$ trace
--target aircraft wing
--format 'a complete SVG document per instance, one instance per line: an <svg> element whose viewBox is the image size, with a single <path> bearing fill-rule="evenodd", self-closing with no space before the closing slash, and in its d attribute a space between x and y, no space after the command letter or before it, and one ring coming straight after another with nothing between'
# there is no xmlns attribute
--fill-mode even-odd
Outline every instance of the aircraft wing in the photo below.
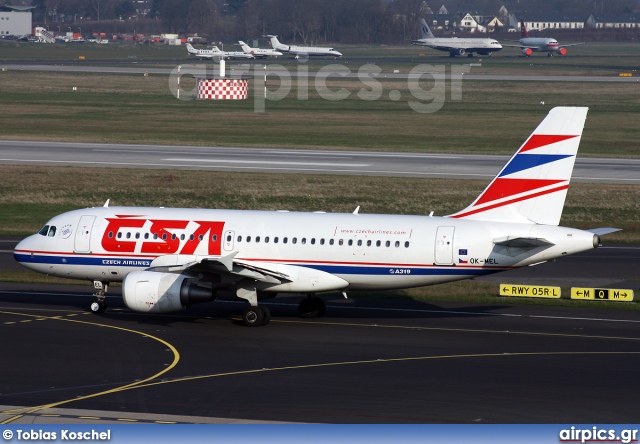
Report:
<svg viewBox="0 0 640 444"><path fill-rule="evenodd" d="M167 255L161 256L152 261L150 268L159 272L172 272L170 273L183 272L189 270L203 273L224 274L234 275L240 278L248 278L258 281L273 284L279 284L292 281L288 275L277 270L277 265L273 266L270 264L253 264L247 261L239 261L235 259L236 252L226 256L214 257L191 255Z"/></svg>
<svg viewBox="0 0 640 444"><path fill-rule="evenodd" d="M530 49L534 50L539 49L539 46L529 46L520 44L516 45L502 43L500 44L504 47L511 47L523 49Z"/></svg>
<svg viewBox="0 0 640 444"><path fill-rule="evenodd" d="M579 42L581 43L577 43L567 44L559 45L560 48L568 47L572 46L585 45L585 42Z"/></svg>

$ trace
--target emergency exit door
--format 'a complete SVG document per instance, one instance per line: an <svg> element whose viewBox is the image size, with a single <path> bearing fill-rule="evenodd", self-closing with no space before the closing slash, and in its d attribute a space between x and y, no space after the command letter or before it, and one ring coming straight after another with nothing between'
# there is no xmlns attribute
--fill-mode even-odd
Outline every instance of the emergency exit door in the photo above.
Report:
<svg viewBox="0 0 640 444"><path fill-rule="evenodd" d="M455 227L448 227L438 227L436 236L435 249L435 265L453 265L453 244Z"/></svg>

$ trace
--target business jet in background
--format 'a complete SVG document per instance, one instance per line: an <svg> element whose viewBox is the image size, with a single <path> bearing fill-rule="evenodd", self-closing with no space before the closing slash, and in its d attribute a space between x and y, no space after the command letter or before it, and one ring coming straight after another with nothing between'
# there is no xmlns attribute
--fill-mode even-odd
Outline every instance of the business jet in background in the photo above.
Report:
<svg viewBox="0 0 640 444"><path fill-rule="evenodd" d="M242 51L221 51L216 45L211 49L195 49L190 43L186 43L186 47L189 54L195 56L200 59L211 59L215 60L226 59L254 59L255 57Z"/></svg>
<svg viewBox="0 0 640 444"><path fill-rule="evenodd" d="M256 58L276 57L284 55L282 54L284 53L271 49L253 48L248 45L242 41L238 41L244 53L249 54Z"/></svg>
<svg viewBox="0 0 640 444"><path fill-rule="evenodd" d="M497 40L488 38L456 38L439 38L435 37L429 28L425 20L421 18L420 26L422 37L421 39L411 41L412 45L426 46L437 50L449 52L451 57L460 56L467 54L468 57L473 57L473 53L490 56L493 52L500 51L503 47Z"/></svg>
<svg viewBox="0 0 640 444"><path fill-rule="evenodd" d="M584 45L584 42L560 45L556 39L547 37L529 37L524 20L521 20L521 32L520 47L522 54L526 57L530 57L533 52L547 52L548 57L552 57L554 52L560 55L565 55L567 52L566 48L571 46ZM513 45L504 45L507 46L515 46Z"/></svg>
<svg viewBox="0 0 640 444"><path fill-rule="evenodd" d="M111 207L108 202L102 207L75 210L53 217L37 233L19 242L14 251L15 259L29 269L54 276L91 281L97 291L90 310L100 313L106 309L105 298L108 283L122 281L122 296L127 307L136 312L161 313L179 311L193 304L222 299L239 299L247 302L242 321L249 326L266 325L271 317L269 310L258 302L281 293L302 293L308 296L299 304L299 313L306 317L323 315L326 306L317 293L339 290L346 297L349 290L393 290L461 280L540 263L599 247L601 235L616 231L610 228L583 230L560 227L559 223L588 109L583 107L558 107L553 109L481 194L464 210L445 217L400 215L362 214L357 209L352 213L253 211L142 207Z"/></svg>
<svg viewBox="0 0 640 444"><path fill-rule="evenodd" d="M280 43L276 35L268 35L264 37L269 37L273 49L279 51L293 55L294 55L297 60L300 56L328 56L337 58L342 56L342 53L338 52L334 48L326 47L304 46L288 45Z"/></svg>

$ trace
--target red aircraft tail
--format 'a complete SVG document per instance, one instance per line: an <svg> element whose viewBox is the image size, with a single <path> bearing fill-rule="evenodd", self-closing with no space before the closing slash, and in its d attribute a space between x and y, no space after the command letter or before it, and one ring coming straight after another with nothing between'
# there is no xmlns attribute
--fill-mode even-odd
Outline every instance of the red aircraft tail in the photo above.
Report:
<svg viewBox="0 0 640 444"><path fill-rule="evenodd" d="M526 38L528 37L528 33L526 29L525 23L523 19L521 19L521 38Z"/></svg>

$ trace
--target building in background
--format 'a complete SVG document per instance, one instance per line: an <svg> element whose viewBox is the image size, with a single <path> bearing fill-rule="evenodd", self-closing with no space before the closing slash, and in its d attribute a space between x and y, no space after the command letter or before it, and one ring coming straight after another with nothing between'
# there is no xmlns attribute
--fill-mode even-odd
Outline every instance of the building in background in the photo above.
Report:
<svg viewBox="0 0 640 444"><path fill-rule="evenodd" d="M36 6L14 6L6 5L4 6L0 6L0 39L4 36L22 36L32 34L32 10Z"/></svg>

